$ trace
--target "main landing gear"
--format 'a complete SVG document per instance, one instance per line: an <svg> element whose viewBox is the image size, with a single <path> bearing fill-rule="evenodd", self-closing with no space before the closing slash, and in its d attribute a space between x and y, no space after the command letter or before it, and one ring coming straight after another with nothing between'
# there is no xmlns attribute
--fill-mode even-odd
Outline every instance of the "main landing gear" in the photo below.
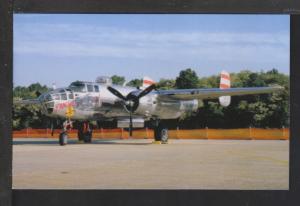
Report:
<svg viewBox="0 0 300 206"><path fill-rule="evenodd" d="M161 120L155 119L157 120L153 120L153 123L152 121L154 128L154 136L155 142L161 142L163 144L167 144L168 142L168 130L164 124Z"/></svg>
<svg viewBox="0 0 300 206"><path fill-rule="evenodd" d="M92 125L87 121L83 122L80 122L78 128L78 140L81 141L85 142L86 143L91 143L92 139Z"/></svg>

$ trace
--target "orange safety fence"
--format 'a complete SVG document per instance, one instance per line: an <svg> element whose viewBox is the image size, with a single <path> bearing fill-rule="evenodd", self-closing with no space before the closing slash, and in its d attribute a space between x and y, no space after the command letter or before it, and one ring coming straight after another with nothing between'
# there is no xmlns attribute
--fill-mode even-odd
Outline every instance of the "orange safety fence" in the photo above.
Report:
<svg viewBox="0 0 300 206"><path fill-rule="evenodd" d="M289 128L275 129L246 128L244 129L207 129L201 129L183 130L179 129L175 130L169 130L168 133L170 139L226 139L249 140L289 140ZM27 137L34 138L49 138L51 137L58 138L59 134L62 131L59 129L55 129L52 137L51 129L33 129L30 128L17 131L13 131L13 138ZM130 137L128 131L120 128L116 129L97 129L93 130L93 138L100 139L126 139ZM140 139L153 139L154 135L154 131L151 129L145 128L143 129L135 129L133 132L133 138ZM73 129L68 132L70 138L77 138L77 130Z"/></svg>

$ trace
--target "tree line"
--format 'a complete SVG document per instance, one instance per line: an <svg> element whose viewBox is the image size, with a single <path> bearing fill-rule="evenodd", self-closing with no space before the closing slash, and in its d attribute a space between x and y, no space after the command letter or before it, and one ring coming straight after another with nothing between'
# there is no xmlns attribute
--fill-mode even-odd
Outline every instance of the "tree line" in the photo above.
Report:
<svg viewBox="0 0 300 206"><path fill-rule="evenodd" d="M236 73L231 73L231 87L257 87L275 85L283 86L285 90L281 92L277 93L257 95L235 96L232 97L230 106L226 107L221 106L218 99L212 100L203 100L201 105L196 112L183 116L176 120L169 120L165 122L169 128L175 128L177 127L190 129L195 128L243 128L247 127L270 128L274 128L289 127L289 76L279 72L275 68L268 71L253 72L246 70ZM178 89L201 88L219 88L220 76L215 75L199 78L193 69L189 68L181 71L175 79L160 79L157 85L157 89ZM42 128L49 127L49 119L41 113L38 105L13 105L13 129L20 129L28 127L37 128ZM23 99L36 98L39 94L51 90L47 86L36 83L26 87L19 86L14 88L13 93L14 99ZM111 77L114 84L125 85L139 87L142 85L142 79L134 79L128 82L123 76L115 75ZM112 123L108 123L102 124L112 128Z"/></svg>

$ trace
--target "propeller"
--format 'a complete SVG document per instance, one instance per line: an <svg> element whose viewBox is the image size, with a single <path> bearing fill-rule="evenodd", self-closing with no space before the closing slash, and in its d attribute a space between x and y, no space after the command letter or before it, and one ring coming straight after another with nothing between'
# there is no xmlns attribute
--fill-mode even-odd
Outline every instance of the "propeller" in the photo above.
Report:
<svg viewBox="0 0 300 206"><path fill-rule="evenodd" d="M132 129L133 125L132 120L132 115L134 111L138 108L139 104L139 99L145 96L151 92L156 87L155 84L153 84L148 87L140 92L139 91L133 91L129 93L126 97L122 95L119 91L112 87L108 86L107 89L113 94L124 101L125 107L126 109L129 113L129 121L130 119L129 128L129 133L131 137L132 135Z"/></svg>
<svg viewBox="0 0 300 206"><path fill-rule="evenodd" d="M118 91L112 87L108 86L107 89L113 94L119 98L125 101L126 101L126 97L125 97Z"/></svg>

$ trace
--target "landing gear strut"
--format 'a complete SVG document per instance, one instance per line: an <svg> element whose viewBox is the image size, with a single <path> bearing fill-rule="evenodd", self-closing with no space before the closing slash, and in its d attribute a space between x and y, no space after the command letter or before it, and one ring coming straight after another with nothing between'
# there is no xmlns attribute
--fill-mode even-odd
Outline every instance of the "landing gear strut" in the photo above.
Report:
<svg viewBox="0 0 300 206"><path fill-rule="evenodd" d="M66 145L68 141L68 136L67 132L61 132L59 135L59 144L62 146Z"/></svg>
<svg viewBox="0 0 300 206"><path fill-rule="evenodd" d="M155 141L159 141L163 144L167 144L168 142L168 130L165 126L162 121L158 120L154 120L153 122L154 128L154 137Z"/></svg>
<svg viewBox="0 0 300 206"><path fill-rule="evenodd" d="M86 122L80 123L79 122L78 133L78 140L80 141L84 141L86 143L91 143L92 139L92 128L91 124L87 121Z"/></svg>

